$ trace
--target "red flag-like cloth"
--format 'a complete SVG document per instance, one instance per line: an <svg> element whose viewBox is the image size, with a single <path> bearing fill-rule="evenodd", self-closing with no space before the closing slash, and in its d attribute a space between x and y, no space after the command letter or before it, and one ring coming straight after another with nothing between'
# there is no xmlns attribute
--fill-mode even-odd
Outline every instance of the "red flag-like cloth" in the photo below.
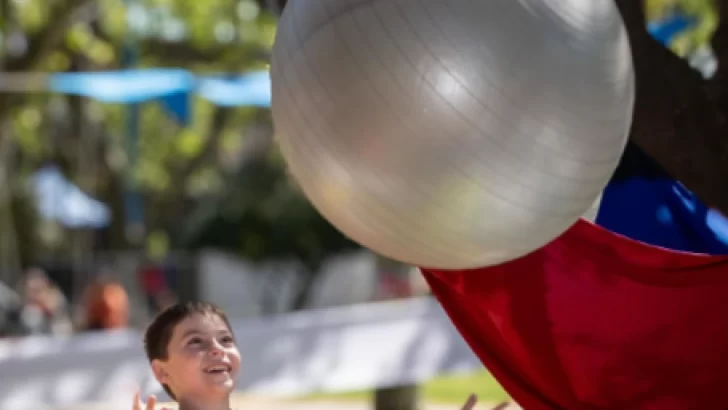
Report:
<svg viewBox="0 0 728 410"><path fill-rule="evenodd" d="M647 410L728 410L728 258L677 252L637 242L582 220L549 245L520 259L493 267L464 271L422 270L433 291L459 331L484 364L512 397L526 410L582 409Z"/></svg>

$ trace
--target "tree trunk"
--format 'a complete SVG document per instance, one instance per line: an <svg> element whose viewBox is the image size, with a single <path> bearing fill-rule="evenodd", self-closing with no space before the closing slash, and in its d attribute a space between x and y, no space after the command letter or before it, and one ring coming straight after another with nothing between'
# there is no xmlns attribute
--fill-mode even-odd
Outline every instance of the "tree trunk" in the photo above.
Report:
<svg viewBox="0 0 728 410"><path fill-rule="evenodd" d="M409 277L411 271L411 267L377 254L376 261L377 288L375 292L375 300L381 300L412 297ZM419 397L420 387L415 384L381 388L374 391L374 410L417 410L419 406ZM399 285L406 283L406 289L398 289ZM382 286L386 284L391 286Z"/></svg>
<svg viewBox="0 0 728 410"><path fill-rule="evenodd" d="M14 146L8 124L0 120L0 280L12 283L18 279L21 272L21 247L18 236L19 228L18 223L23 223L16 217L15 210L17 203L14 191ZM32 227L23 227L28 230Z"/></svg>
<svg viewBox="0 0 728 410"><path fill-rule="evenodd" d="M408 385L406 386L400 386L389 388L381 388L377 390L374 395L374 410L417 410L419 401L419 386L415 385Z"/></svg>

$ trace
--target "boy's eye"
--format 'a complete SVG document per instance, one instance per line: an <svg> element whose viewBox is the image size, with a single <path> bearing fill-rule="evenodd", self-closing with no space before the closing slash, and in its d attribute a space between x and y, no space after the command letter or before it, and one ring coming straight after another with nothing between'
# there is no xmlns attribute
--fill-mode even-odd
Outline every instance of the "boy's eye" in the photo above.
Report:
<svg viewBox="0 0 728 410"><path fill-rule="evenodd" d="M200 338L191 338L188 343L191 344L198 344L202 343L202 339Z"/></svg>
<svg viewBox="0 0 728 410"><path fill-rule="evenodd" d="M234 343L234 340L232 336L226 336L221 338L221 342L224 344L230 344Z"/></svg>

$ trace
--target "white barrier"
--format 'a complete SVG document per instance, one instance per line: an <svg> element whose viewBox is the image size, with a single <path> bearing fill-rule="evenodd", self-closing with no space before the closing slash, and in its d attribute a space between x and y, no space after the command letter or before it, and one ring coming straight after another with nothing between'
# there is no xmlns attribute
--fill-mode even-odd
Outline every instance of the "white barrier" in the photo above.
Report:
<svg viewBox="0 0 728 410"><path fill-rule="evenodd" d="M437 303L428 297L401 301L358 305L349 307L307 311L252 320L238 321L233 324L243 359L239 389L252 393L280 396L367 389L424 381L436 375L482 369L481 364L461 338ZM138 385L146 393L160 393L160 388L152 376L142 349L141 334L132 330L117 333L82 335L67 339L32 338L15 341L0 341L0 410L34 410L52 406L78 407L80 403L118 400L121 409L128 408L130 398Z"/></svg>

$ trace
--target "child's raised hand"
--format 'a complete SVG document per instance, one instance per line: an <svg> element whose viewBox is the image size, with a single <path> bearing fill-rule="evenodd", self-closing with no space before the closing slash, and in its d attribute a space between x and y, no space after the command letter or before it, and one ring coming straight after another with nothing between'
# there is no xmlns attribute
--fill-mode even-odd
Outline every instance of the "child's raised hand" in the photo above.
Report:
<svg viewBox="0 0 728 410"><path fill-rule="evenodd" d="M461 410L472 410L474 409L477 402L477 396L473 393L468 399L464 405Z"/></svg>
<svg viewBox="0 0 728 410"><path fill-rule="evenodd" d="M132 410L155 410L156 403L157 401L155 396L150 396L147 401L146 404L142 402L139 392L137 392L134 398L134 402ZM164 408L160 410L167 410Z"/></svg>

